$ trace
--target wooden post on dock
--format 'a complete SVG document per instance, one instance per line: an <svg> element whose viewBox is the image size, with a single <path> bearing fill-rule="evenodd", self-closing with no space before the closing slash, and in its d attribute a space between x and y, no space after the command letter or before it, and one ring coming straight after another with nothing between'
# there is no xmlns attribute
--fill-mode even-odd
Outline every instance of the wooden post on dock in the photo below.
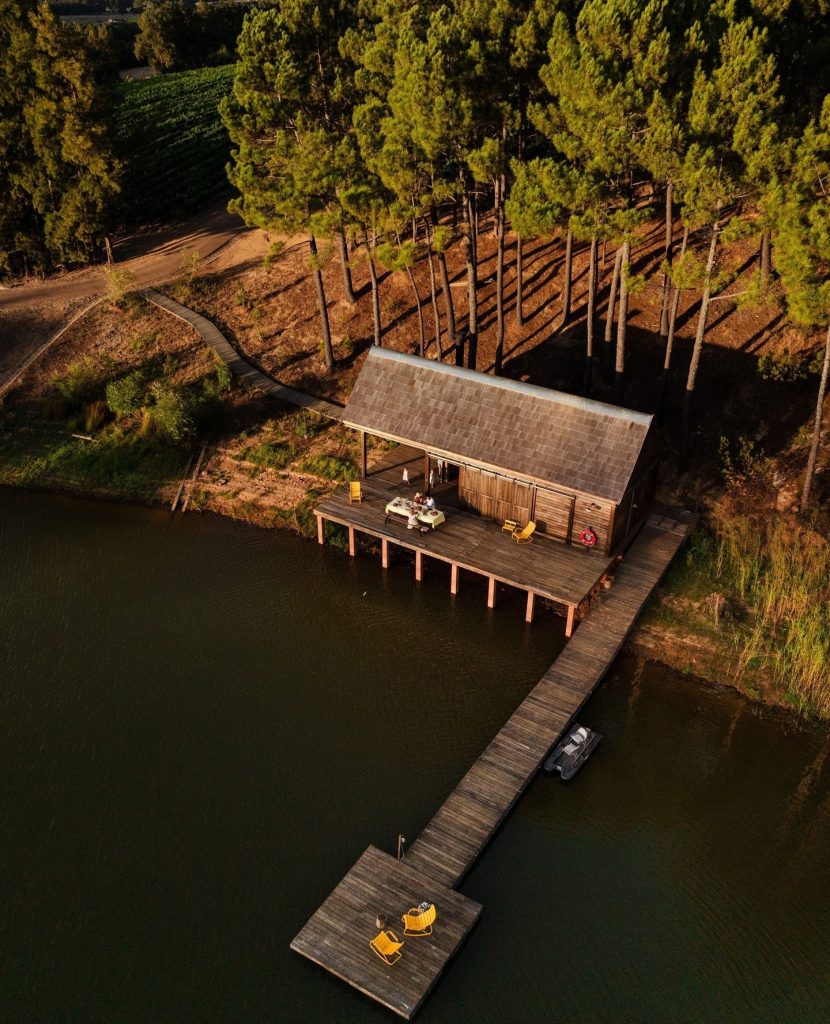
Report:
<svg viewBox="0 0 830 1024"><path fill-rule="evenodd" d="M415 551L415 577L418 582L422 581L423 571L423 555L421 551Z"/></svg>
<svg viewBox="0 0 830 1024"><path fill-rule="evenodd" d="M317 538L320 545L324 545L324 521L322 516L317 515Z"/></svg>
<svg viewBox="0 0 830 1024"><path fill-rule="evenodd" d="M457 563L451 563L451 595L457 595L458 591L458 567Z"/></svg>
<svg viewBox="0 0 830 1024"><path fill-rule="evenodd" d="M428 451L424 451L424 486L423 490L425 494L429 494L429 466L430 460Z"/></svg>
<svg viewBox="0 0 830 1024"><path fill-rule="evenodd" d="M533 591L528 591L526 608L525 621L528 623L532 623L534 614L535 594Z"/></svg>
<svg viewBox="0 0 830 1024"><path fill-rule="evenodd" d="M348 528L348 537L349 555L354 558L355 555L355 531L354 527L350 526Z"/></svg>
<svg viewBox="0 0 830 1024"><path fill-rule="evenodd" d="M487 606L492 609L495 604L495 595L496 581L494 576L490 576L488 582L488 591Z"/></svg>
<svg viewBox="0 0 830 1024"><path fill-rule="evenodd" d="M565 632L566 638L570 638L573 633L575 614L575 606L569 604L567 615L566 628Z"/></svg>
<svg viewBox="0 0 830 1024"><path fill-rule="evenodd" d="M381 543L382 567L387 570L389 563L389 554L388 541L386 538L382 538Z"/></svg>
<svg viewBox="0 0 830 1024"><path fill-rule="evenodd" d="M367 475L367 437L365 431L361 430L359 433L360 439L360 474L361 478L365 478Z"/></svg>

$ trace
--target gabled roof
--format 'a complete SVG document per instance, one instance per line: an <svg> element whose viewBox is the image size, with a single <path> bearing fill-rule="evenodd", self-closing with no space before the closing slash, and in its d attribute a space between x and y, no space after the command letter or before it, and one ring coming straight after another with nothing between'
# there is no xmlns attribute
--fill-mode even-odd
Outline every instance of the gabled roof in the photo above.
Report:
<svg viewBox="0 0 830 1024"><path fill-rule="evenodd" d="M610 405L377 347L370 348L342 418L346 425L409 443L445 455L541 483L620 502L644 448L653 417Z"/></svg>

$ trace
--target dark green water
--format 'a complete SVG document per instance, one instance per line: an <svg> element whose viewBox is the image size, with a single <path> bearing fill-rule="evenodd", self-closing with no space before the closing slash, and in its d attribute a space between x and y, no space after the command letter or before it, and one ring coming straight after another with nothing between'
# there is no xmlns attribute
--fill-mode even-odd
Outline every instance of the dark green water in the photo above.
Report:
<svg viewBox="0 0 830 1024"><path fill-rule="evenodd" d="M392 1016L288 951L289 940L370 842L392 851L398 830L413 838L556 653L561 629L543 615L527 630L519 597L487 613L483 590L469 581L456 601L438 570L419 587L403 564L383 574L376 562L215 519L0 492L0 718L3 782L0 792L0 1019L10 1024L387 1022ZM419 1017L422 1022L627 1022L825 1023L830 1019L830 751L825 735L765 719L738 700L626 659L616 667L583 716L607 737L585 772L570 786L540 776L462 888L485 907L480 923ZM417 758L405 752L411 735L420 736Z"/></svg>

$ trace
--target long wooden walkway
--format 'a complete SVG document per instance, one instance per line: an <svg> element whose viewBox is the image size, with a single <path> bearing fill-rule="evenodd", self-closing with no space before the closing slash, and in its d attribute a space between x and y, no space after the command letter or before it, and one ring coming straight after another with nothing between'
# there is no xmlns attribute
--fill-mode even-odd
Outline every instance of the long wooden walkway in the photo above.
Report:
<svg viewBox="0 0 830 1024"><path fill-rule="evenodd" d="M612 589L602 594L591 613L543 677L459 783L405 855L410 888L395 901L395 891L382 888L395 873L396 860L374 850L374 869L367 874L366 853L290 945L297 951L409 1020L415 1013L441 973L424 967L424 944L431 944L431 954L444 956L443 967L462 943L456 932L460 919L469 920L468 932L478 917L477 905L458 908L449 897L475 861L534 776L544 758L604 676L650 594L694 524L695 517L683 512L653 514L639 533L617 571ZM372 956L367 946L375 931L372 913L387 912L393 929L401 913L424 899L435 903L439 913L432 939L414 939L405 944L401 961L390 969ZM442 899L448 902L448 935L442 937Z"/></svg>
<svg viewBox="0 0 830 1024"><path fill-rule="evenodd" d="M301 407L335 420L340 420L343 408L336 403L300 392L280 383L243 358L211 321L155 290L148 288L141 293L151 303L191 325L200 335L205 342L229 367L233 375L255 389L289 404Z"/></svg>

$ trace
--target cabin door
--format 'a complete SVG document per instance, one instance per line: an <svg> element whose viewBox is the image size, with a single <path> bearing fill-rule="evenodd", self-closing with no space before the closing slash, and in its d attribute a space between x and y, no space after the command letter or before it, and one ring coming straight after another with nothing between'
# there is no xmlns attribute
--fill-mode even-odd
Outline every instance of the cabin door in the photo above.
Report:
<svg viewBox="0 0 830 1024"><path fill-rule="evenodd" d="M489 518L500 520L512 519L519 522L523 525L530 519L535 489L530 485L520 483L487 471L462 465L459 480L459 495L465 507Z"/></svg>

